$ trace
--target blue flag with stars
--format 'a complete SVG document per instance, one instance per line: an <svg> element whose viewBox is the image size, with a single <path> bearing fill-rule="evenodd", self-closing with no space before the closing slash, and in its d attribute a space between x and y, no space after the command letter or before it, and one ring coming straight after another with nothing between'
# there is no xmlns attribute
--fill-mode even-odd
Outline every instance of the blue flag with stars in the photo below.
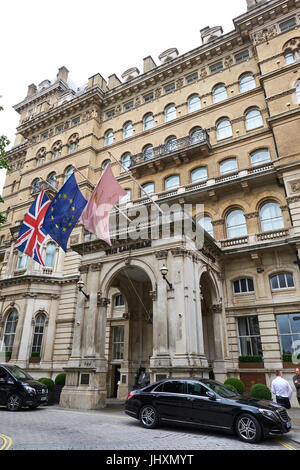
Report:
<svg viewBox="0 0 300 470"><path fill-rule="evenodd" d="M62 247L65 252L67 251L67 245L69 237L88 201L83 196L77 184L75 177L73 173L68 179L52 201L46 212L42 227L50 236L54 240Z"/></svg>

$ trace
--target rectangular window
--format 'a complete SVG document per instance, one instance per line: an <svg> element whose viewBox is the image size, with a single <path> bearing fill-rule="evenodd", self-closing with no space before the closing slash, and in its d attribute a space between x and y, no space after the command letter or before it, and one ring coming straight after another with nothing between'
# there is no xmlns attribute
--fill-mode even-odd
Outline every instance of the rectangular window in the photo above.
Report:
<svg viewBox="0 0 300 470"><path fill-rule="evenodd" d="M79 124L80 122L80 117L76 117L78 118L73 119L72 124L74 126Z"/></svg>
<svg viewBox="0 0 300 470"><path fill-rule="evenodd" d="M110 110L106 112L106 118L109 119L113 117L114 117L115 113L115 112L114 110Z"/></svg>
<svg viewBox="0 0 300 470"><path fill-rule="evenodd" d="M124 326L115 326L117 327L113 327L113 334L112 339L113 337L112 344L112 359L115 360L123 360L124 356Z"/></svg>
<svg viewBox="0 0 300 470"><path fill-rule="evenodd" d="M58 125L56 129L56 133L59 133L63 131L63 124L59 125Z"/></svg>
<svg viewBox="0 0 300 470"><path fill-rule="evenodd" d="M198 80L198 73L196 73L198 72L194 73L190 75L187 77L186 78L186 83L189 84Z"/></svg>
<svg viewBox="0 0 300 470"><path fill-rule="evenodd" d="M279 334L281 350L282 354L292 354L295 352L299 351L300 331L300 313L293 314L284 314L276 316L278 330Z"/></svg>
<svg viewBox="0 0 300 470"><path fill-rule="evenodd" d="M292 28L296 25L296 18L290 18L290 19L284 22L279 25L281 32L287 31L288 30Z"/></svg>
<svg viewBox="0 0 300 470"><path fill-rule="evenodd" d="M114 306L117 307L123 306L125 305L124 303L124 299L122 295L120 294L118 295L116 295L114 301Z"/></svg>
<svg viewBox="0 0 300 470"><path fill-rule="evenodd" d="M223 69L223 64L224 63L220 62L216 64L215 64L210 67L210 72L213 73L217 72Z"/></svg>
<svg viewBox="0 0 300 470"><path fill-rule="evenodd" d="M293 275L290 273L280 273L270 278L271 285L271 289L274 290L286 289L295 287L294 282Z"/></svg>
<svg viewBox="0 0 300 470"><path fill-rule="evenodd" d="M261 341L259 324L257 316L252 316L248 317L238 317L238 329L240 349L240 355L262 355L262 348Z"/></svg>
<svg viewBox="0 0 300 470"><path fill-rule="evenodd" d="M133 101L129 102L125 104L124 105L124 111L127 111L133 109Z"/></svg>
<svg viewBox="0 0 300 470"><path fill-rule="evenodd" d="M41 134L41 140L45 140L48 136L48 132L44 132L46 133Z"/></svg>
<svg viewBox="0 0 300 470"><path fill-rule="evenodd" d="M174 89L175 91L175 83L171 83L173 84L166 85L164 88L164 92L166 93L169 93L173 91Z"/></svg>
<svg viewBox="0 0 300 470"><path fill-rule="evenodd" d="M153 100L154 98L154 94L152 93L150 93L144 96L144 101L145 103Z"/></svg>
<svg viewBox="0 0 300 470"><path fill-rule="evenodd" d="M242 52L236 55L235 54L235 59L236 63L239 63L246 60L250 57L249 52L250 51L246 50Z"/></svg>

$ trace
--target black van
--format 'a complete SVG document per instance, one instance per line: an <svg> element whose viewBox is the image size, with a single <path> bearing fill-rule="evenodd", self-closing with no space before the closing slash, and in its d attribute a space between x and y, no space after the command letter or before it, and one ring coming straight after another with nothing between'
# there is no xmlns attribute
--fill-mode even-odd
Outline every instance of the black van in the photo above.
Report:
<svg viewBox="0 0 300 470"><path fill-rule="evenodd" d="M33 379L29 374L19 367L15 365L5 364L0 364L0 405L6 406L9 411L15 411L19 410L23 407L28 407L32 409L36 408L41 404L47 404L48 391L47 387L39 382Z"/></svg>

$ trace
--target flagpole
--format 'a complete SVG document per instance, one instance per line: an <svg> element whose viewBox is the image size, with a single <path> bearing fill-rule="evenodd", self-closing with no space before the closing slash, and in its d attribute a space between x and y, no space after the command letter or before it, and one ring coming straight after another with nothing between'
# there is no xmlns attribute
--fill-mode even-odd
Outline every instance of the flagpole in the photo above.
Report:
<svg viewBox="0 0 300 470"><path fill-rule="evenodd" d="M134 183L138 185L138 186L141 190L141 194L145 193L146 195L158 209L163 215L163 211L153 198L147 193L145 189L143 189L139 182L134 178L129 170L125 167L123 165L120 161L115 158L113 154L109 151L108 152L108 153L121 167L128 175L133 181Z"/></svg>
<svg viewBox="0 0 300 470"><path fill-rule="evenodd" d="M41 177L39 178L46 183L46 184L51 186L51 188L53 188L56 192L57 193L58 192L57 188L55 188L52 184L45 180Z"/></svg>
<svg viewBox="0 0 300 470"><path fill-rule="evenodd" d="M74 170L75 170L84 178L85 178L92 187L95 188L95 185L77 168L73 166ZM123 211L119 209L116 205L113 205L114 209L118 211L120 213L130 222L132 222Z"/></svg>

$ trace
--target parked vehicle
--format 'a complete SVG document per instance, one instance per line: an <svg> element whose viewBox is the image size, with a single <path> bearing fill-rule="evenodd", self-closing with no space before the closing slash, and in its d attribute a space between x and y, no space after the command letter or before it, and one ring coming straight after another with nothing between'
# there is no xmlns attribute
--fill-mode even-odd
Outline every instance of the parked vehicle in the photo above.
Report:
<svg viewBox="0 0 300 470"><path fill-rule="evenodd" d="M144 427L149 429L154 428L163 423L170 423L194 425L213 430L218 430L236 435L242 440L249 443L255 443L266 437L278 435L289 432L291 428L291 422L286 409L274 402L250 398L240 395L219 382L213 380L192 378L188 379L173 378L163 380L138 390L130 392L125 403L125 413L139 420Z"/></svg>
<svg viewBox="0 0 300 470"><path fill-rule="evenodd" d="M25 371L16 365L4 364L0 364L0 405L6 406L9 411L15 411L19 410L23 407L28 407L32 409L36 408L41 404L47 403L48 390L46 386L35 380Z"/></svg>

